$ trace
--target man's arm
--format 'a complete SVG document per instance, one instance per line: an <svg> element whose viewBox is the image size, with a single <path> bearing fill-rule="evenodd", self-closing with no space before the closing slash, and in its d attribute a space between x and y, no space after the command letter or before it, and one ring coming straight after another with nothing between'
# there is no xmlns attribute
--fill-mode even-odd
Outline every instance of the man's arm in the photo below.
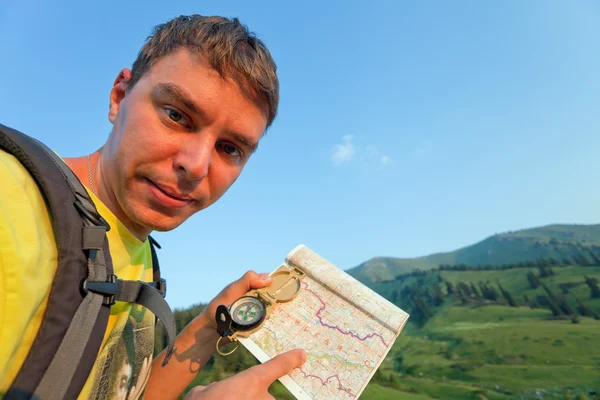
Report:
<svg viewBox="0 0 600 400"><path fill-rule="evenodd" d="M149 380L145 392L144 399L175 399L180 395L196 376L213 354L219 335L207 320L207 314L203 313L185 327L177 337L175 345L176 350L166 366L162 366L166 351L162 352L153 362Z"/></svg>
<svg viewBox="0 0 600 400"><path fill-rule="evenodd" d="M210 302L202 313L186 326L182 332L177 337L175 345L176 350L166 366L161 365L166 352L162 352L153 362L149 380L145 392L144 399L175 399L180 395L196 376L212 355L216 348L216 344L219 336L216 330L215 316L218 305L222 304L229 305L252 289L261 288L267 286L271 283L271 278L266 274L257 274L250 270L242 278L226 287ZM292 362L283 360L283 365L293 365L303 358L294 352L289 352ZM260 383L249 381L250 388ZM248 375L242 375L242 379L247 379ZM285 360L289 355L282 355ZM229 379L235 379L239 374Z"/></svg>

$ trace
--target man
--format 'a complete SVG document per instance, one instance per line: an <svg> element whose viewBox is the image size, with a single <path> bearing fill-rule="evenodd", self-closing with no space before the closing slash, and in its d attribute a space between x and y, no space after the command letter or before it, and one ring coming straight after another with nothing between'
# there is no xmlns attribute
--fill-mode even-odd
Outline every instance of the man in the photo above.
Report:
<svg viewBox="0 0 600 400"><path fill-rule="evenodd" d="M151 281L152 269L148 236L153 230L166 231L174 229L192 215L216 202L235 181L276 115L279 95L275 64L264 44L247 31L237 20L196 15L177 18L156 27L154 34L142 48L132 68L120 71L111 90L108 116L113 128L105 144L91 155L64 160L87 188L100 213L113 228L107 233L116 275L123 279ZM41 194L25 169L10 155L0 151L0 174L3 184L0 194L0 319L0 393L5 392L18 372L39 328L56 266L57 257L51 224ZM164 354L152 359L154 316L144 308L127 303L118 303L113 306L101 349L79 398L120 398L171 399L180 395L212 355L218 338L215 321L216 306L229 304L252 288L264 287L270 283L268 276L250 271L222 291L178 336L175 346L177 350L166 366L161 366ZM186 399L270 398L266 388L275 380L303 364L306 358L304 350L294 350L225 380L193 389Z"/></svg>

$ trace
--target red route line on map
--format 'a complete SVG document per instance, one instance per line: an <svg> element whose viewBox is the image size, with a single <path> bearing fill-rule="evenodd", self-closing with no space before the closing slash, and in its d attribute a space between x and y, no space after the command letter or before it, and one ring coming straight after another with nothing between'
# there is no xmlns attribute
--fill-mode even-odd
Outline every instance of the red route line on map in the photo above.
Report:
<svg viewBox="0 0 600 400"><path fill-rule="evenodd" d="M338 389L343 391L353 397L357 396L351 392L349 388L344 388L341 383L341 381L338 375L337 374L329 377L324 381L319 376L310 374L306 374L301 367L297 368L301 371L304 376L304 377L308 377L315 378L321 381L322 385L326 385L328 381L332 379L333 378L337 379L338 383Z"/></svg>
<svg viewBox="0 0 600 400"><path fill-rule="evenodd" d="M328 323L323 322L320 313L325 309L326 305L319 295L313 291L308 288L308 284L305 282L301 282L305 285L305 289L310 292L318 298L322 305L322 306L318 311L316 315L319 320L320 324L327 327L338 330L341 333L345 335L349 335L359 340L364 342L366 339L371 338L377 336L381 340L383 344L387 347L387 345L383 338L380 334L374 333L368 335L363 338L350 332L343 331L343 330L336 326L327 324Z"/></svg>

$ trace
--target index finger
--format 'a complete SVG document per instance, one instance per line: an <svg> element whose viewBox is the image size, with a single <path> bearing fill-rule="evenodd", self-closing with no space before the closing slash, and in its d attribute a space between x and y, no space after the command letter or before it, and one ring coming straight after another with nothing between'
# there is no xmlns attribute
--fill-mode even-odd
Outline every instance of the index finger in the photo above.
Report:
<svg viewBox="0 0 600 400"><path fill-rule="evenodd" d="M290 373L296 368L301 366L306 362L307 356L306 352L300 348L283 353L260 365L255 366L241 373L244 374L250 374L256 377L261 383L267 387L273 383L277 379Z"/></svg>

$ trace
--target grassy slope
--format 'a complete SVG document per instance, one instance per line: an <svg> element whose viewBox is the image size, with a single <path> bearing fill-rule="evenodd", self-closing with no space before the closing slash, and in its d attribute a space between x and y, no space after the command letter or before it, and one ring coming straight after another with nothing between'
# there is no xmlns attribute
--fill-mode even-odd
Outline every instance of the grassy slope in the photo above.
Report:
<svg viewBox="0 0 600 400"><path fill-rule="evenodd" d="M600 322L589 318L583 318L581 324L573 324L569 321L545 321L541 319L551 314L546 310L497 306L488 306L474 309L466 307L453 306L439 313L427 323L417 336L404 335L395 343L393 351L403 355L403 370L410 370L410 375L402 378L407 385L413 382L418 392L441 398L475 398L481 392L487 399L518 395L533 399L537 390L549 395L556 394L560 399L568 386L576 391L587 392L600 389Z"/></svg>

